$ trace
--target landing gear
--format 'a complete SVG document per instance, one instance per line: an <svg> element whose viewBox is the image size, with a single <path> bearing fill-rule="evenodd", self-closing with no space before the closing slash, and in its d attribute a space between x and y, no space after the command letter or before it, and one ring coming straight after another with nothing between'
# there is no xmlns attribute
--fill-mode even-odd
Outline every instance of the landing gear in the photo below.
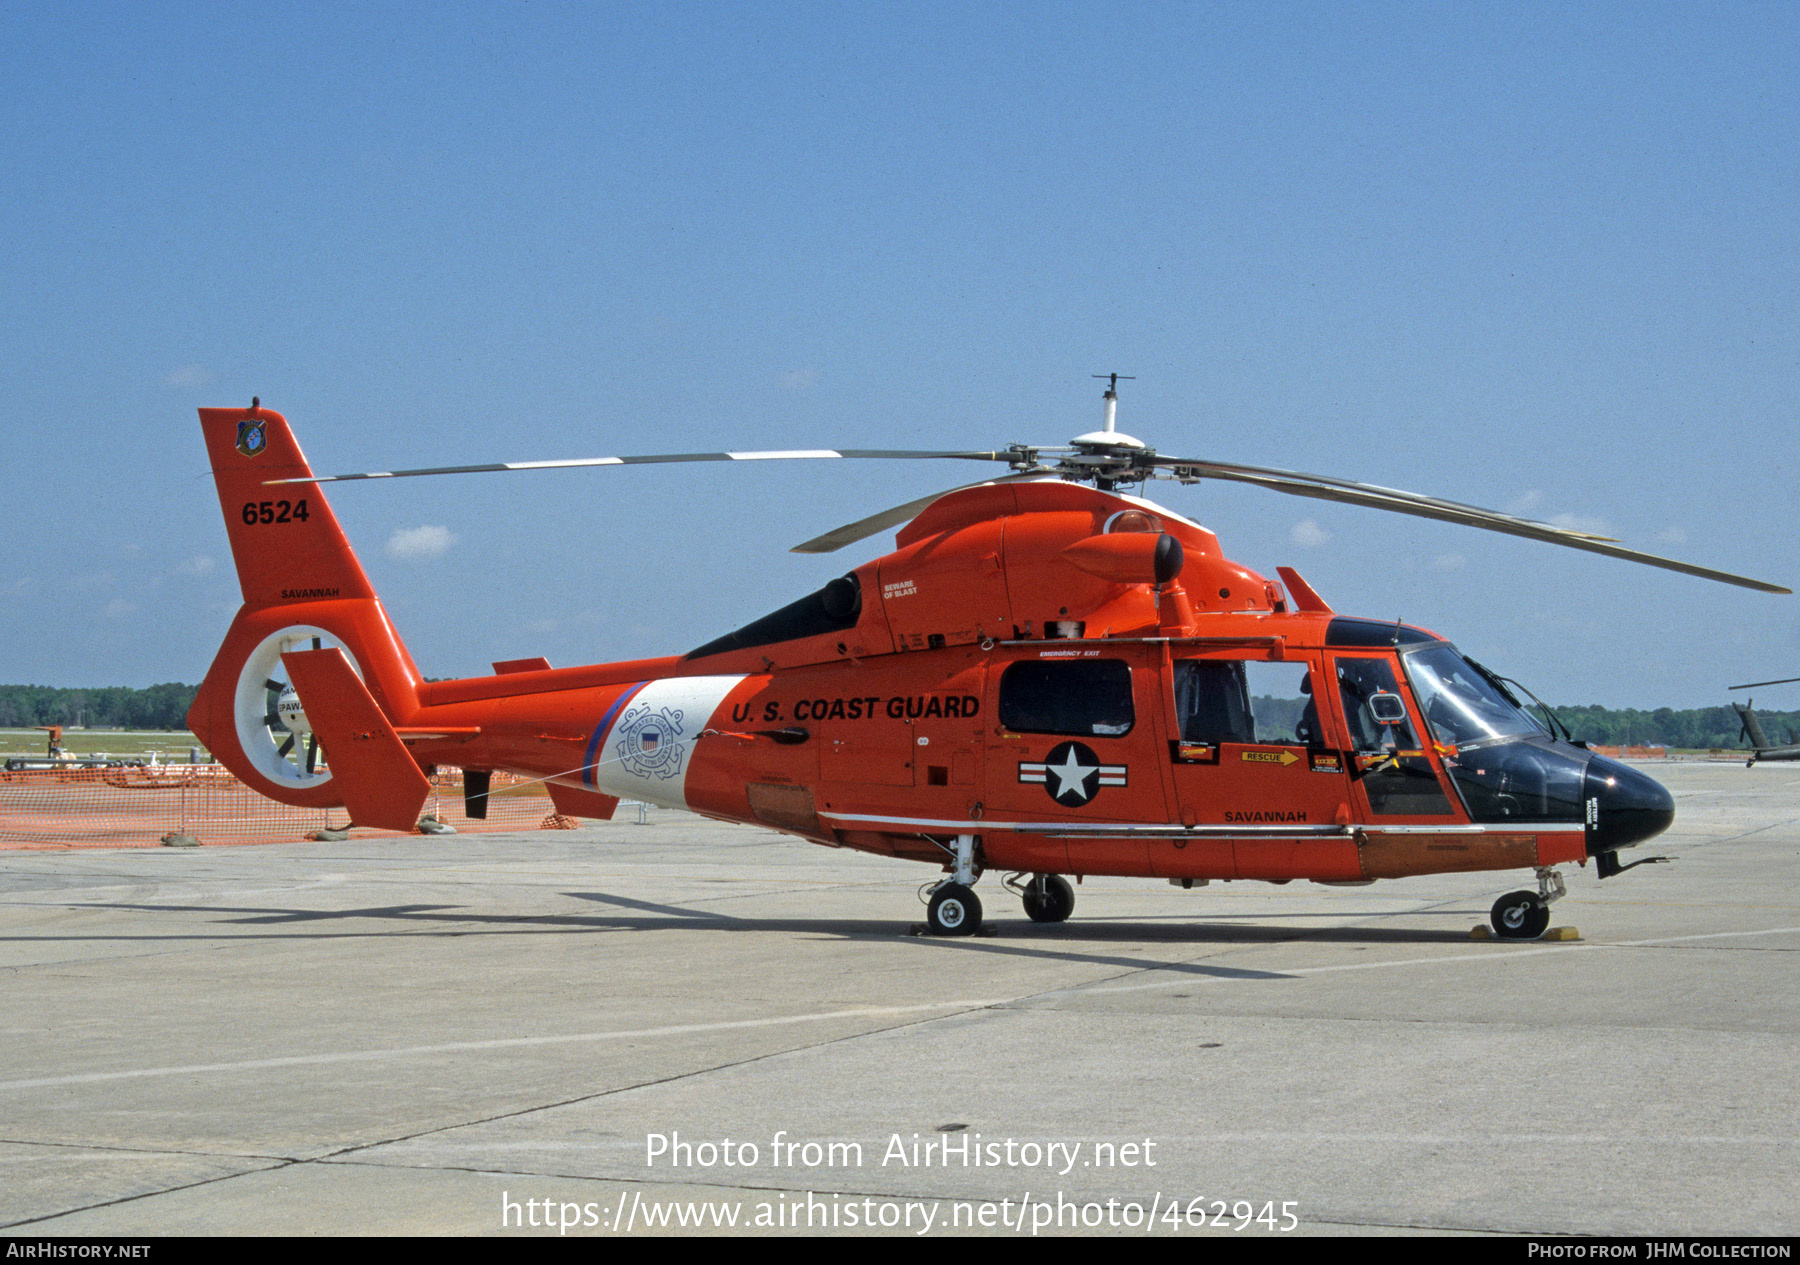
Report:
<svg viewBox="0 0 1800 1265"><path fill-rule="evenodd" d="M965 936L975 934L981 925L982 909L979 899L971 889L959 883L949 882L937 888L931 898L927 913L927 923L933 934L949 936Z"/></svg>
<svg viewBox="0 0 1800 1265"><path fill-rule="evenodd" d="M930 889L927 914L927 927L934 935L965 936L977 934L981 928L982 906L972 889L981 872L975 860L976 840L973 834L957 835L954 847L946 847L952 858L951 875Z"/></svg>
<svg viewBox="0 0 1800 1265"><path fill-rule="evenodd" d="M1040 923L1056 923L1066 920L1072 912L1075 900L1073 889L1066 879L1058 875L1037 874L1019 890L1025 911L1032 921Z"/></svg>
<svg viewBox="0 0 1800 1265"><path fill-rule="evenodd" d="M1548 927L1550 919L1549 904L1535 892L1517 891L1502 897L1494 905L1491 912L1491 924L1500 938L1530 940L1539 938Z"/></svg>
<svg viewBox="0 0 1800 1265"><path fill-rule="evenodd" d="M1547 930L1550 919L1550 904L1567 893L1560 873L1546 866L1537 869L1539 888L1538 892L1520 891L1503 896L1491 909L1491 923L1498 937L1510 939L1538 939Z"/></svg>

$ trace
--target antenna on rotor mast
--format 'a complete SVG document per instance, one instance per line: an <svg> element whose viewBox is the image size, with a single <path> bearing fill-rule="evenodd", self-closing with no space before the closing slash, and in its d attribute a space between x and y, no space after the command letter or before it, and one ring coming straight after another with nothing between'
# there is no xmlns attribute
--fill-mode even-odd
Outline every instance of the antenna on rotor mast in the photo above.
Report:
<svg viewBox="0 0 1800 1265"><path fill-rule="evenodd" d="M1103 396L1104 404L1104 433L1108 435L1115 433L1116 427L1117 396L1116 385L1119 380L1135 380L1135 375L1121 375L1115 372L1110 374L1096 374L1091 377L1109 380L1109 385Z"/></svg>

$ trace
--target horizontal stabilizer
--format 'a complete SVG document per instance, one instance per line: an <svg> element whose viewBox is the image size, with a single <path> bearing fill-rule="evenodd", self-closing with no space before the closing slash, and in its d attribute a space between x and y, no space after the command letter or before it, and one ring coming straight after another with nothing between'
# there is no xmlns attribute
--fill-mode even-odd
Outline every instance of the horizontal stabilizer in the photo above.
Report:
<svg viewBox="0 0 1800 1265"><path fill-rule="evenodd" d="M370 693L338 647L315 650L293 651L281 655L307 720L325 750L332 778L355 825L412 832L432 788Z"/></svg>
<svg viewBox="0 0 1800 1265"><path fill-rule="evenodd" d="M546 785L556 811L561 816L610 820L613 816L619 801L617 797L598 792L568 787L551 782Z"/></svg>

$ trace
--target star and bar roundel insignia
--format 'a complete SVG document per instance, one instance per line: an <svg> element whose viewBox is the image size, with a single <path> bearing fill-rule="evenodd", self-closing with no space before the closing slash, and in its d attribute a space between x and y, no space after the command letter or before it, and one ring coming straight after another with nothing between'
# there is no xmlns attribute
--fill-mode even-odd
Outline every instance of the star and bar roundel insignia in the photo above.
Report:
<svg viewBox="0 0 1800 1265"><path fill-rule="evenodd" d="M1127 786L1127 766L1103 764L1093 750L1085 744L1071 741L1062 743L1051 749L1042 763L1020 762L1018 776L1021 783L1043 784L1051 798L1061 806L1080 807L1091 801L1102 786Z"/></svg>

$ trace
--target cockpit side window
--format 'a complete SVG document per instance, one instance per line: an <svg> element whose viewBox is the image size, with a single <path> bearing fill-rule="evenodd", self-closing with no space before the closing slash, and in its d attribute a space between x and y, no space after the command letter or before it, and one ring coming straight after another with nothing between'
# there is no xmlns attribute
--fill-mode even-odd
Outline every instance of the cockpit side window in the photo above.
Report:
<svg viewBox="0 0 1800 1265"><path fill-rule="evenodd" d="M1354 750L1362 751L1416 750L1419 745L1410 718L1405 716L1403 702L1396 713L1389 713L1395 704L1377 701L1380 695L1399 701L1399 691L1392 663L1386 658L1337 657L1336 667L1345 719ZM1383 715L1398 714L1403 718L1384 724Z"/></svg>

